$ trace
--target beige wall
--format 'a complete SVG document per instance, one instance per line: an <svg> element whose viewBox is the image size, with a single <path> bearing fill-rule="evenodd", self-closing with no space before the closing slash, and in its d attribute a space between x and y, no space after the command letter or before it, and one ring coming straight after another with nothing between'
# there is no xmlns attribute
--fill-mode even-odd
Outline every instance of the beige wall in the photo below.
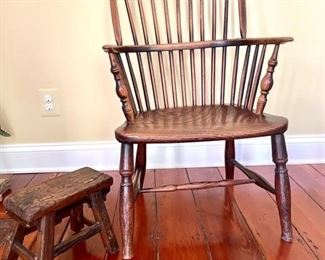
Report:
<svg viewBox="0 0 325 260"><path fill-rule="evenodd" d="M11 138L0 138L1 143L17 144L22 143L114 140L113 130L123 121L119 102L115 95L113 79L109 71L109 61L101 49L102 44L114 42L111 28L108 1L100 0L19 0L0 0L0 113L3 126L13 134ZM268 112L282 114L290 119L289 134L325 134L325 111L325 50L325 0L306 1L281 0L276 1L266 0L264 1L248 1L249 36L293 36L296 40L280 50L279 68L275 75L276 84L269 97ZM41 88L58 88L61 117L41 117L40 98L37 90Z"/></svg>

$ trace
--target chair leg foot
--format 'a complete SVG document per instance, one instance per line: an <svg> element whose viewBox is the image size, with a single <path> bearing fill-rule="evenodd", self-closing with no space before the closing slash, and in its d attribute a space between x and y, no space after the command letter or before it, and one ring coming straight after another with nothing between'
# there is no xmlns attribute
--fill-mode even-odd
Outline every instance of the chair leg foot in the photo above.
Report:
<svg viewBox="0 0 325 260"><path fill-rule="evenodd" d="M120 220L122 240L122 255L123 259L133 259L133 240L134 218L134 214L133 185L132 181L133 169L133 144L122 144L121 150L120 167L121 180L120 195Z"/></svg>
<svg viewBox="0 0 325 260"><path fill-rule="evenodd" d="M287 153L284 135L283 134L279 134L271 137L272 143L272 152L273 160L276 166L275 169L275 180L276 200L280 218L281 230L282 231L281 238L284 241L288 242L292 242L293 237L292 234L291 211L291 200L290 183L288 173L286 166L287 160Z"/></svg>

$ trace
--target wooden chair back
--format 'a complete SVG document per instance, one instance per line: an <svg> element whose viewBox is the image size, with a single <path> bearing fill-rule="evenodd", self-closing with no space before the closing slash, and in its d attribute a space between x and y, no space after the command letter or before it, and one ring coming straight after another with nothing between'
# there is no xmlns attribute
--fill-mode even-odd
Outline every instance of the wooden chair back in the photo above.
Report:
<svg viewBox="0 0 325 260"><path fill-rule="evenodd" d="M190 106L223 105L227 104L247 109L262 115L266 101L266 95L273 85L272 74L277 62L279 44L291 40L288 38L279 40L279 38L259 39L246 39L246 0L229 1L201 0L111 0L110 3L115 39L118 46L114 48L110 46L103 47L109 52L112 65L112 71L120 85L117 89L118 94L121 98L126 119L131 121L138 112L159 109ZM256 99L258 87L260 83L262 70L264 66L268 66L267 73L262 81L262 88L260 98ZM271 51L271 57L267 65L265 61L266 51ZM268 45L274 46L267 50ZM230 31L232 35L229 39Z"/></svg>

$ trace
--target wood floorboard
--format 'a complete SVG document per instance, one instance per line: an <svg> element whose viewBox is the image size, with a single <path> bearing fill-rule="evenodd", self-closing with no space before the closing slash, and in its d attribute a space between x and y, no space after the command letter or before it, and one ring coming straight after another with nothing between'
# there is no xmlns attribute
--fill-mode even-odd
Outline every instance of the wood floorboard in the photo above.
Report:
<svg viewBox="0 0 325 260"><path fill-rule="evenodd" d="M318 171L309 165L289 165L288 168L292 180L298 184L314 201L316 203L324 210L325 210L325 194L324 190L325 184L325 179L323 175Z"/></svg>
<svg viewBox="0 0 325 260"><path fill-rule="evenodd" d="M292 219L294 227L294 241L291 245L280 241L280 229L278 213L273 195L252 184L235 187L231 189L217 188L206 190L173 192L169 193L151 193L140 195L135 204L135 230L134 243L135 259L147 260L156 259L162 260L183 259L233 259L237 260L264 259L271 260L275 259L298 260L325 259L324 239L325 233L325 213L323 209L325 181L325 164L288 166L291 179L292 201ZM224 173L224 169L220 168L221 175L217 168L149 170L145 182L145 187L175 183L187 183L191 181L214 180L220 179ZM92 238L68 251L56 258L62 260L76 259L80 260L121 259L121 252L112 256L106 256L100 236L96 235ZM114 177L114 183L106 201L106 206L110 215L116 235L121 247L118 202L120 177L117 171L106 172ZM33 185L56 175L54 174L18 174L5 176L10 178L12 188L14 192L27 185ZM71 234L67 218L62 223L56 226L55 238L57 242ZM274 166L259 166L251 168L263 175L270 183L274 182ZM24 242L27 246L34 250L35 234L31 234ZM86 208L84 214L93 219L90 209ZM8 218L0 207L0 219ZM236 178L243 178L242 173L236 172Z"/></svg>
<svg viewBox="0 0 325 260"><path fill-rule="evenodd" d="M280 228L278 212L276 205L267 192L254 184L238 186L234 187L234 193L236 202L245 218L259 244L263 246L263 251L265 255L266 259L281 259L281 258L289 260L296 260L317 259L306 243L295 229L293 230L294 242L292 243L285 243L280 240ZM236 169L235 172L235 178L245 178L244 174ZM223 176L225 176L224 170L222 167L220 170Z"/></svg>
<svg viewBox="0 0 325 260"><path fill-rule="evenodd" d="M325 164L311 164L313 165L309 165L311 166L319 172L324 176L325 176Z"/></svg>
<svg viewBox="0 0 325 260"><path fill-rule="evenodd" d="M181 191L177 192L165 192L157 194L157 199L158 237L159 235L158 245L159 259L209 259L211 254L203 233L198 222L198 218L191 191ZM163 170L156 170L156 185L159 186L173 183L175 184L188 183L185 169L176 169L170 170L165 169Z"/></svg>
<svg viewBox="0 0 325 260"><path fill-rule="evenodd" d="M302 188L293 181L291 181L292 211L292 222L294 226L298 232L316 256L320 259L325 259L325 213L305 192ZM261 167L249 167L259 173L263 175L270 183L274 183L274 171L273 167L259 166ZM275 201L275 196L270 194L271 198ZM291 172L288 174L291 175Z"/></svg>
<svg viewBox="0 0 325 260"><path fill-rule="evenodd" d="M234 201L232 188L214 188L212 189L192 191L196 205L197 211L200 216L203 230L206 235L211 254L212 259L263 259L264 257L258 244ZM194 169L187 169L190 181L191 182L196 182L204 180L211 181L221 180L221 177L216 168L206 168Z"/></svg>

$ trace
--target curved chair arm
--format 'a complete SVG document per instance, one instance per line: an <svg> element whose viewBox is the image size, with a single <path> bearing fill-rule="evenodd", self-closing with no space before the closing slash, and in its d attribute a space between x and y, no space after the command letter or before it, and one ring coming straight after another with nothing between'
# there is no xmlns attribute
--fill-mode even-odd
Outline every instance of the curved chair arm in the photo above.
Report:
<svg viewBox="0 0 325 260"><path fill-rule="evenodd" d="M110 53L121 53L144 52L172 51L183 50L200 49L220 47L234 46L257 45L264 45L273 44L277 45L282 44L293 41L293 37L275 37L271 38L256 38L234 39L220 40L202 41L179 43L161 44L139 45L104 45L103 48L105 52Z"/></svg>

